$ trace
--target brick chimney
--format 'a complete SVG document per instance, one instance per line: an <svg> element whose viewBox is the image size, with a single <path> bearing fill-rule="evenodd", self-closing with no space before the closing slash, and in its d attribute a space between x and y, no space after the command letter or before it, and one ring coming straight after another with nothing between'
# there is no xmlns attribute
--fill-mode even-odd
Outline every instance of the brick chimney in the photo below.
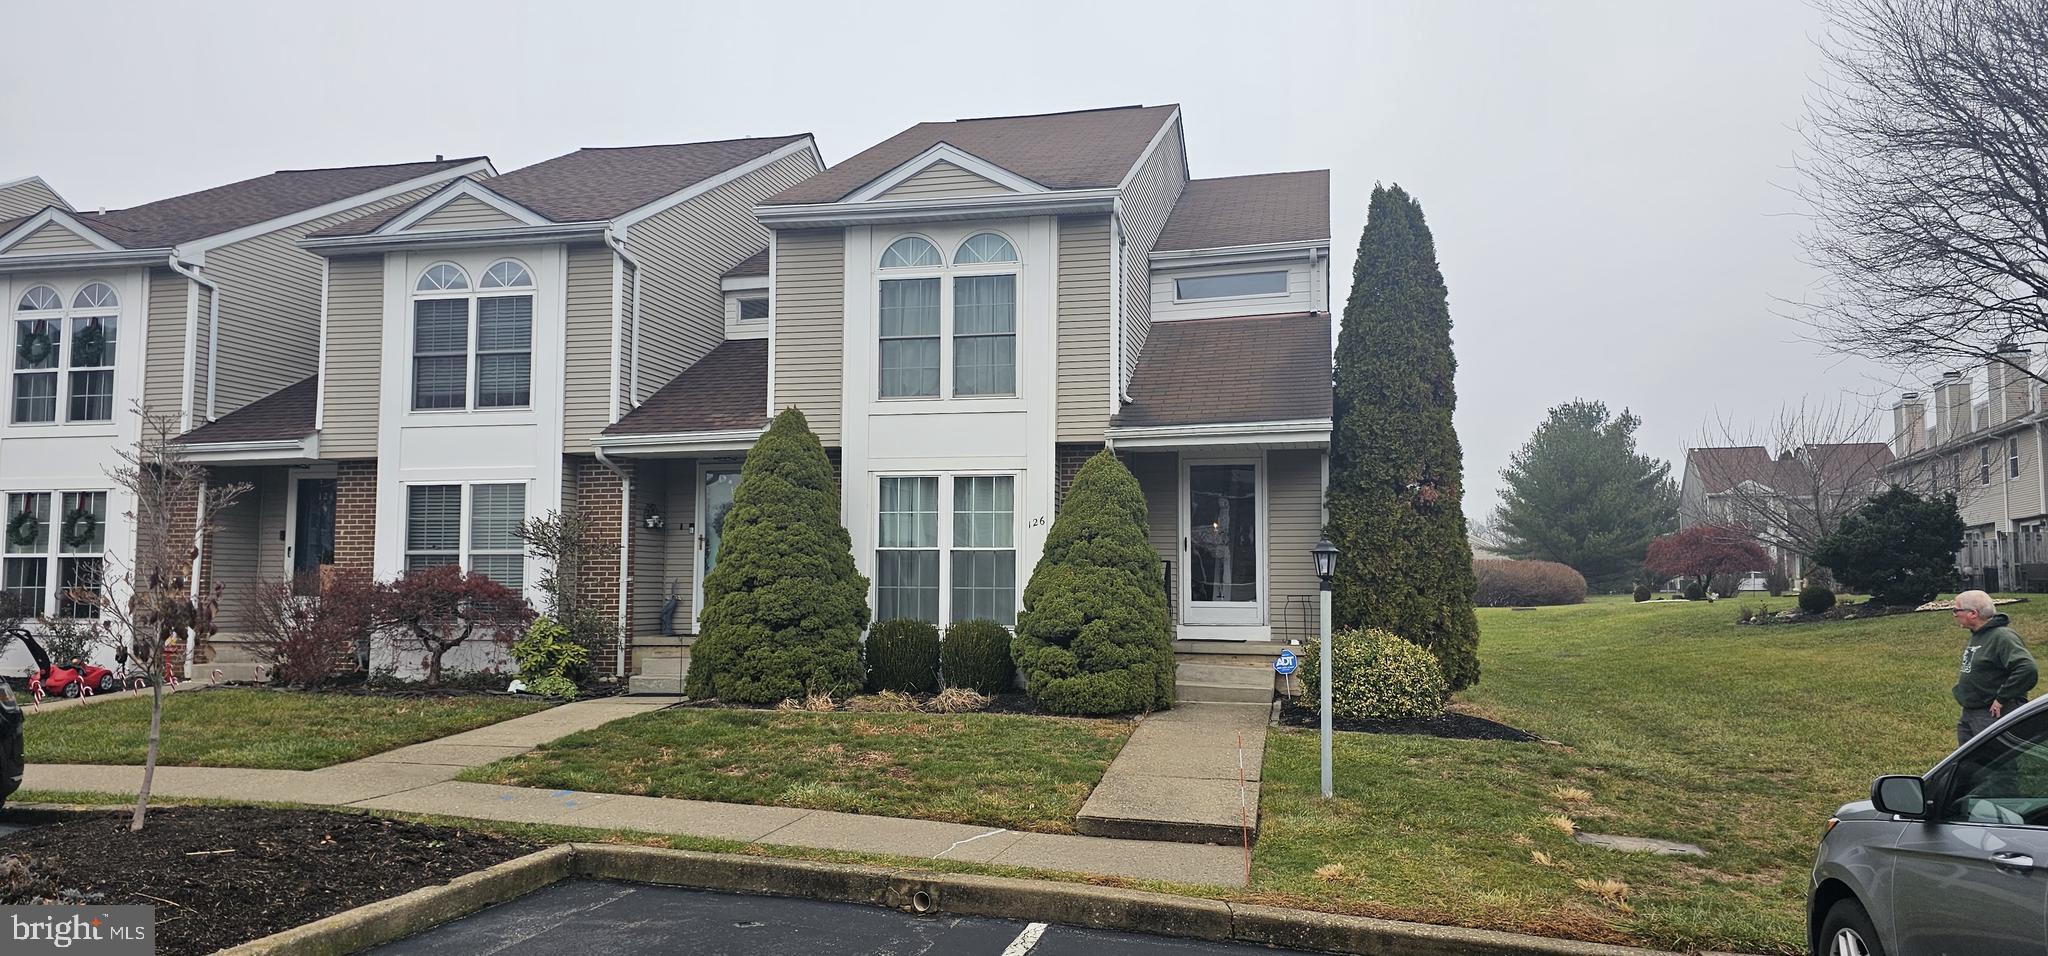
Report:
<svg viewBox="0 0 2048 956"><path fill-rule="evenodd" d="M1894 433L1892 444L1894 456L1903 457L1925 449L1926 438L1925 412L1926 406L1919 392L1903 392L1894 406Z"/></svg>
<svg viewBox="0 0 2048 956"><path fill-rule="evenodd" d="M1974 427L1970 382L1961 370L1944 372L1938 389L1939 417L1937 434L1939 443L1946 443L1972 431Z"/></svg>
<svg viewBox="0 0 2048 956"><path fill-rule="evenodd" d="M2016 347L2006 347L1999 350L1997 359L1987 363L1988 397L1991 403L1990 416L1994 422L2002 423L2024 416L2032 411L2030 397L2032 378L2021 369L2031 368L2031 355L2027 350Z"/></svg>

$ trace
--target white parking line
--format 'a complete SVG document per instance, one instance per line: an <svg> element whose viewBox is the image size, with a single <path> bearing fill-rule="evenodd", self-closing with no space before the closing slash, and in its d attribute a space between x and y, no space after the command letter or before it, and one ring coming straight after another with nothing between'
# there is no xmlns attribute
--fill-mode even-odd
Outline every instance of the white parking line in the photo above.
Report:
<svg viewBox="0 0 2048 956"><path fill-rule="evenodd" d="M1047 928L1047 924L1034 922L1029 924L1009 945L1000 956L1025 956L1031 951Z"/></svg>

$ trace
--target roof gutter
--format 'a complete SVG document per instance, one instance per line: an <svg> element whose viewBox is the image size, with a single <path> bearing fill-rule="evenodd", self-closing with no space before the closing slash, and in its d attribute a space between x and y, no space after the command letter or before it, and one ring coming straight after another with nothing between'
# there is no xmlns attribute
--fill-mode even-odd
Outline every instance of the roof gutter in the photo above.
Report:
<svg viewBox="0 0 2048 956"><path fill-rule="evenodd" d="M787 205L759 205L753 208L758 221L770 228L821 227L919 221L926 222L1022 216L1113 212L1118 190L1111 188L929 200L846 202Z"/></svg>
<svg viewBox="0 0 2048 956"><path fill-rule="evenodd" d="M310 237L299 240L299 247L315 254L330 256L404 250L413 248L446 246L540 244L580 239L601 239L610 225L609 221L584 222L510 227L483 230L437 231L388 235L372 234L353 236Z"/></svg>
<svg viewBox="0 0 2048 956"><path fill-rule="evenodd" d="M637 457L651 457L718 452L743 452L749 450L766 430L764 427L718 431L621 436L600 436L592 440L600 458L610 455Z"/></svg>
<svg viewBox="0 0 2048 956"><path fill-rule="evenodd" d="M36 256L10 256L0 260L0 273L6 273L59 268L73 268L148 265L153 265L174 252L169 246L145 249L113 251L75 252Z"/></svg>
<svg viewBox="0 0 2048 956"><path fill-rule="evenodd" d="M1329 443L1332 433L1332 419L1315 419L1255 422L1123 427L1111 427L1105 432L1106 442L1111 448L1149 448L1206 445L1300 443L1308 444Z"/></svg>

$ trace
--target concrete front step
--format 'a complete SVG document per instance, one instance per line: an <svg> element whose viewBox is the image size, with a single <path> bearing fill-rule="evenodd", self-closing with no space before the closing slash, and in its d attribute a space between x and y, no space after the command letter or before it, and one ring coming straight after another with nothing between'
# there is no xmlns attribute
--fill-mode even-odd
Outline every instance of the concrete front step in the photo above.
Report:
<svg viewBox="0 0 2048 956"><path fill-rule="evenodd" d="M1275 688L1274 678L1271 670L1248 666L1182 659L1177 666L1176 681L1176 700L1183 702L1200 702L1261 704L1271 702Z"/></svg>
<svg viewBox="0 0 2048 956"><path fill-rule="evenodd" d="M642 652L639 672L629 677L628 694L682 695L689 662L688 648L650 648Z"/></svg>

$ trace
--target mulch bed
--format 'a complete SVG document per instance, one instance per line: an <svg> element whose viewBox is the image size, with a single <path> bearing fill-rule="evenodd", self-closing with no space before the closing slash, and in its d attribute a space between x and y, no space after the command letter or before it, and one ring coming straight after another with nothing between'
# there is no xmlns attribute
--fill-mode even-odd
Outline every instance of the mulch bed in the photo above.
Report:
<svg viewBox="0 0 2048 956"><path fill-rule="evenodd" d="M80 811L0 838L0 905L40 902L156 906L159 956L208 953L472 872L532 852L537 846L484 834L355 814L254 808L168 807L152 810L141 833L128 832L129 812Z"/></svg>
<svg viewBox="0 0 2048 956"><path fill-rule="evenodd" d="M1436 717L1386 720L1371 720L1343 717L1333 717L1332 728L1337 731L1374 734L1427 736L1450 739L1516 742L1540 742L1542 738L1519 729L1477 716L1448 711ZM1279 719L1282 725L1315 729L1320 728L1320 719L1316 709L1296 704L1290 700L1283 703Z"/></svg>
<svg viewBox="0 0 2048 956"><path fill-rule="evenodd" d="M1057 716L1044 709L1030 695L1020 692L992 695L988 706L972 713L1036 716ZM728 702L712 699L686 701L677 706L693 708L772 711L780 709L775 705L758 705ZM934 695L928 694L912 695L921 707L930 701ZM836 712L851 712L842 699Z"/></svg>

